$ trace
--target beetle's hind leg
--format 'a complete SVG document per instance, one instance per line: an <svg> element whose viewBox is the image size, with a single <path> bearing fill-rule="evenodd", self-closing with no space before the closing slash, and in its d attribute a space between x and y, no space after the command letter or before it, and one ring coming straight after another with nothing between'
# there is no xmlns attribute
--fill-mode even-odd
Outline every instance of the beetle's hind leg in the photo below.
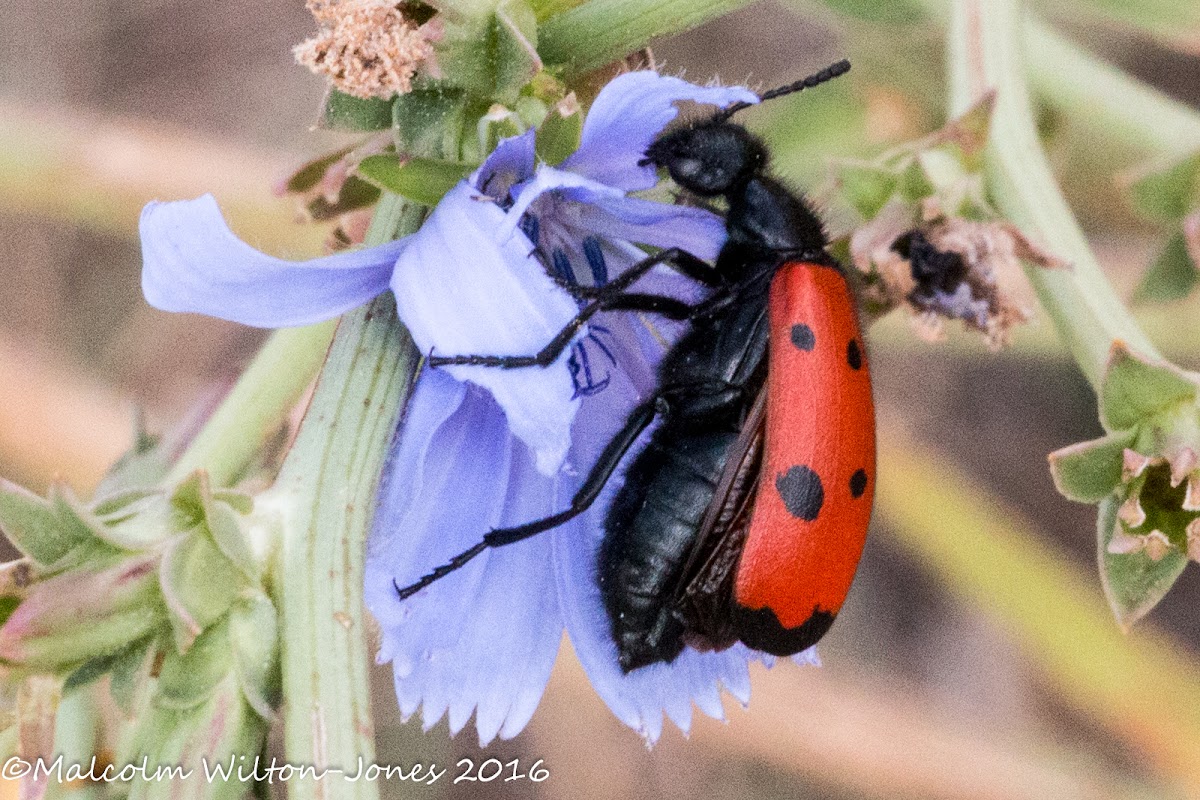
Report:
<svg viewBox="0 0 1200 800"><path fill-rule="evenodd" d="M457 555L412 584L402 587L393 581L394 588L402 601L440 579L464 566L487 549L516 543L559 526L585 512L595 501L623 458L640 435L663 409L656 395L635 408L620 431L611 439L595 463L567 509L547 517L509 528L495 529L486 534L479 543Z"/></svg>

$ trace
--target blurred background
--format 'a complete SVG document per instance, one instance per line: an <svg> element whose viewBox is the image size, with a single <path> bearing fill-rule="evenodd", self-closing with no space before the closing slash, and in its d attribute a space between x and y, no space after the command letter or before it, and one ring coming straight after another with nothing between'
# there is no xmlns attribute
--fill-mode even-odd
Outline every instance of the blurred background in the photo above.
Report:
<svg viewBox="0 0 1200 800"><path fill-rule="evenodd" d="M1048 451L1101 434L1091 391L1044 320L1018 332L1013 348L997 355L957 329L941 344L921 343L900 315L872 328L869 341L881 418L881 482L876 519L850 603L821 648L824 668L755 669L749 710L728 699L726 724L699 718L689 738L670 727L652 751L610 715L565 647L544 701L525 733L480 752L471 727L451 741L443 725L423 735L418 723L400 724L387 670L378 670L376 715L380 762L545 759L547 781L383 786L384 796L690 798L1105 798L1200 797L1200 569L1193 565L1152 616L1126 636L1108 613L1095 569L1095 510L1058 497L1045 464ZM299 223L295 203L271 192L290 169L346 140L313 128L324 82L293 64L289 49L317 29L301 0L243 0L187 4L171 0L0 0L0 475L39 491L58 476L85 494L131 442L135 409L143 409L155 431L185 423L220 398L265 334L213 319L154 312L140 298L137 212L146 201L215 194L237 234L263 250L296 259L320 253L328 230ZM655 44L654 54L668 72L764 87L792 80L843 56L855 62L850 79L748 119L772 141L781 175L801 188L819 184L830 156L868 156L944 123L944 74L939 26L915 5L844 0L821 3L759 2L701 29ZM1126 299L1163 241L1162 232L1135 217L1119 190L1117 178L1157 153L1130 140L1106 140L1086 124L1087 108L1048 102L1040 120L1057 173L1118 292ZM1040 8L1067 37L1193 107L1200 103L1200 37L1137 23L1111 4L1081 1ZM1138 306L1137 316L1164 352L1186 368L1200 368L1200 307L1194 298L1167 306Z"/></svg>

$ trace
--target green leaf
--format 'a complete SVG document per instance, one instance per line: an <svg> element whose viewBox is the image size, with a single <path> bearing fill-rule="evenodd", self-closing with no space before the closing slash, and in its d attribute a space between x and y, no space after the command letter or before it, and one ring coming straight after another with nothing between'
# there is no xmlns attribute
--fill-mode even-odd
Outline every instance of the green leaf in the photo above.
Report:
<svg viewBox="0 0 1200 800"><path fill-rule="evenodd" d="M392 101L375 98L363 99L346 94L335 89L330 89L325 99L319 123L322 128L333 130L359 132L366 132L389 129L393 120Z"/></svg>
<svg viewBox="0 0 1200 800"><path fill-rule="evenodd" d="M319 222L331 220L349 212L371 206L379 200L380 196L379 188L354 176L350 176L343 183L338 192L337 199L331 202L323 195L317 196L305 206L312 220Z"/></svg>
<svg viewBox="0 0 1200 800"><path fill-rule="evenodd" d="M1180 232L1173 235L1161 253L1142 278L1133 298L1136 302L1167 302L1183 298L1189 294L1200 280L1200 270L1193 262L1189 253L1184 235Z"/></svg>
<svg viewBox="0 0 1200 800"><path fill-rule="evenodd" d="M191 647L185 652L169 649L162 664L155 696L155 704L177 710L192 708L207 700L216 688L233 669L234 661L227 619L208 628L195 639Z"/></svg>
<svg viewBox="0 0 1200 800"><path fill-rule="evenodd" d="M915 24L923 22L928 18L921 3L910 0L890 0L883 2L876 0L824 0L824 5L841 14L869 22L885 24Z"/></svg>
<svg viewBox="0 0 1200 800"><path fill-rule="evenodd" d="M259 715L266 719L271 719L280 700L281 686L278 629L278 616L274 606L265 594L258 593L236 603L231 611L229 629L234 658L234 667L246 699Z"/></svg>
<svg viewBox="0 0 1200 800"><path fill-rule="evenodd" d="M546 20L539 29L539 51L547 65L562 65L573 75L601 67L646 46L655 38L683 32L751 4L752 0L591 0Z"/></svg>
<svg viewBox="0 0 1200 800"><path fill-rule="evenodd" d="M405 161L391 155L376 155L365 159L358 165L358 173L365 179L386 190L427 206L435 206L449 190L470 173L472 166L464 164L423 158L411 158Z"/></svg>
<svg viewBox="0 0 1200 800"><path fill-rule="evenodd" d="M1113 343L1099 395L1100 419L1106 430L1117 431L1129 429L1178 404L1195 400L1199 387L1193 378L1172 364L1151 360L1134 353L1121 340Z"/></svg>
<svg viewBox="0 0 1200 800"><path fill-rule="evenodd" d="M198 530L192 533L182 535L164 552L160 570L160 580L163 598L167 606L177 648L185 653L199 634L223 616L227 612L245 583L244 579L239 580L239 570L221 551L206 531Z"/></svg>
<svg viewBox="0 0 1200 800"><path fill-rule="evenodd" d="M1131 200L1138 211L1149 219L1162 222L1178 222L1200 205L1200 152L1178 162L1163 170L1149 174L1141 178L1130 187Z"/></svg>
<svg viewBox="0 0 1200 800"><path fill-rule="evenodd" d="M1123 498L1114 493L1100 503L1097 527L1098 555L1103 591L1118 622L1126 630L1152 609L1167 593L1186 566L1187 558L1181 551L1173 548L1157 562L1142 552L1115 555L1107 550L1115 534L1123 531L1123 526L1116 514Z"/></svg>
<svg viewBox="0 0 1200 800"><path fill-rule="evenodd" d="M47 566L58 562L68 553L88 541L91 537L88 531L60 517L51 503L16 485L0 479L0 529L12 544L39 565Z"/></svg>
<svg viewBox="0 0 1200 800"><path fill-rule="evenodd" d="M306 193L317 186L331 167L351 152L355 147L348 146L341 149L307 162L295 171L287 180L285 184L285 189L288 193L299 194ZM391 111L389 107L388 112L388 127L391 123Z"/></svg>
<svg viewBox="0 0 1200 800"><path fill-rule="evenodd" d="M1049 454L1050 468L1055 485L1060 494L1074 501L1095 504L1104 499L1118 488L1122 481L1123 457L1124 450L1132 445L1134 437L1131 432L1120 432L1095 440L1072 445Z"/></svg>
<svg viewBox="0 0 1200 800"><path fill-rule="evenodd" d="M857 162L846 162L838 166L837 173L844 198L853 206L863 219L868 220L875 218L886 204L896 193L899 185L898 177L894 171L879 166Z"/></svg>

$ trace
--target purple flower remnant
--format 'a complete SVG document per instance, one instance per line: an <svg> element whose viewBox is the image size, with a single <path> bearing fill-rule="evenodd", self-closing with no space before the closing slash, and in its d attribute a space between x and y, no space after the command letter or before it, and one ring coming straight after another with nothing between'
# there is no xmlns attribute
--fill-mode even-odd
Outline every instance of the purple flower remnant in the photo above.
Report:
<svg viewBox="0 0 1200 800"><path fill-rule="evenodd" d="M717 654L687 650L673 662L621 673L594 575L604 509L620 481L614 478L592 510L566 525L518 544L487 551L465 567L402 602L394 592L496 528L549 515L565 507L592 463L632 408L653 390L657 360L679 329L667 323L651 328L638 314L598 314L552 366L507 370L464 364L426 371L419 379L384 474L367 555L365 597L382 630L379 661L393 663L398 701L404 718L420 708L427 728L446 716L455 734L474 716L480 743L515 735L527 724L545 687L565 628L594 687L619 718L652 742L660 736L664 714L686 732L693 707L720 719L722 686L743 703L748 700L748 661L759 655L739 645ZM725 238L723 221L708 211L629 196L658 183L654 167L639 164L647 147L677 114L676 101L722 105L758 99L745 88L700 87L650 71L615 78L597 97L586 119L579 150L557 167L537 163L533 130L502 142L474 175L447 193L418 232L396 243L301 263L268 258L235 240L210 199L147 206L142 219L146 298L162 309L198 312L259 326L304 324L336 315L390 287L400 315L423 353L521 355L537 352L580 308L563 284L603 285L646 256L640 246L679 247L706 259L714 258ZM661 267L639 280L638 289L696 300L694 285Z"/></svg>

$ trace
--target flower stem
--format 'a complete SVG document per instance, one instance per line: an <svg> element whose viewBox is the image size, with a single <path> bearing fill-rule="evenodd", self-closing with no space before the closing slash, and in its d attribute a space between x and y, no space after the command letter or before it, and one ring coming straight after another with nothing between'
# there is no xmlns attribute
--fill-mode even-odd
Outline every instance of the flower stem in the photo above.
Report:
<svg viewBox="0 0 1200 800"><path fill-rule="evenodd" d="M1040 301L1093 388L1100 384L1113 340L1121 340L1148 357L1156 358L1158 353L1114 294L1056 182L1038 140L1033 111L1023 77L1020 54L1021 12L1018 0L966 0L954 3L948 33L951 115L961 114L989 90L998 91L986 159L990 191L1001 212L1071 264L1068 270L1026 270Z"/></svg>
<svg viewBox="0 0 1200 800"><path fill-rule="evenodd" d="M360 759L369 764L374 758L374 734L369 705L368 663L362 579L365 538L373 512L376 487L387 449L419 359L408 337L396 319L392 295L386 294L342 319L302 428L270 495L282 515L283 533L276 576L282 653L285 751L289 763L342 769L353 775ZM372 781L306 780L294 782L288 791L292 800L312 798L377 799L379 790Z"/></svg>

